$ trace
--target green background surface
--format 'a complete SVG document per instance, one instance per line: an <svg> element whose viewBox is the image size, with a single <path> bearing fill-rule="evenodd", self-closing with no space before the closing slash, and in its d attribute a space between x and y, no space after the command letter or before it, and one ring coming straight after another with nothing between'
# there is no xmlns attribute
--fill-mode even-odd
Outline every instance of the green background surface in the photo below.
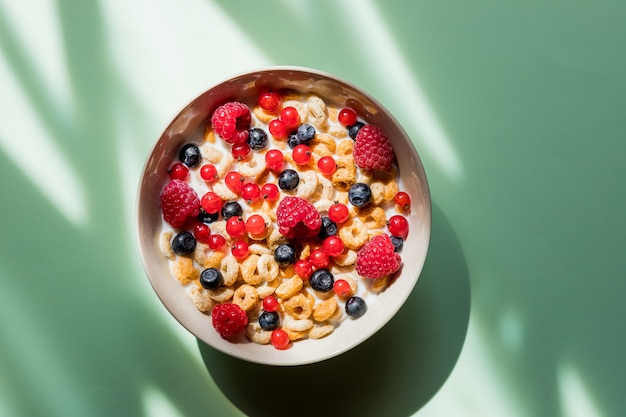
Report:
<svg viewBox="0 0 626 417"><path fill-rule="evenodd" d="M0 243L0 416L275 416L314 415L405 416L615 417L624 415L626 261L626 167L626 4L622 1L233 1L219 0L0 1L0 189L2 204ZM396 115L416 144L429 178L433 201L433 240L423 274L408 301L395 318L369 341L341 356L319 364L290 368L272 368L231 359L200 343L177 324L158 301L141 268L135 234L135 194L140 171L154 141L176 113L200 92L232 75L269 65L303 65L333 73L369 91Z"/></svg>

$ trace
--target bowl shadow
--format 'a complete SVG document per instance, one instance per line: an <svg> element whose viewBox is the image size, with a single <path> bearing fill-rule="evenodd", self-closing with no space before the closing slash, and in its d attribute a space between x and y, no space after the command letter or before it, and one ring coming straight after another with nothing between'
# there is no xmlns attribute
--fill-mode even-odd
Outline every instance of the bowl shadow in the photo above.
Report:
<svg viewBox="0 0 626 417"><path fill-rule="evenodd" d="M409 416L424 406L442 386L452 371L462 349L468 326L470 307L470 286L466 262L456 234L442 211L433 203L433 225L428 257L416 286L404 305L390 322L364 343L341 355L318 363L300 366L276 367L252 363L229 356L214 349L198 339L198 347L206 367L217 385L232 403L248 416L315 416L325 414L335 415L386 416ZM403 254L410 253L410 248L404 247Z"/></svg>

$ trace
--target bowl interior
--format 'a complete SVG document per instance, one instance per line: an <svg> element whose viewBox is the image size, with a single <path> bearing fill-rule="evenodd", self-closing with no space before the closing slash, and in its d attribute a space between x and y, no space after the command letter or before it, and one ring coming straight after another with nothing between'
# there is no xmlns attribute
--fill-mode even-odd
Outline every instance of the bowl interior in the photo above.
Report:
<svg viewBox="0 0 626 417"><path fill-rule="evenodd" d="M410 294L422 270L429 244L431 221L431 202L426 176L418 154L410 139L394 117L372 97L346 82L324 73L309 69L280 67L263 70L237 76L208 90L189 103L172 121L155 144L145 164L139 186L137 207L139 244L144 267L151 284L163 304L182 325L203 342L229 355L252 362L274 365L296 365L317 362L341 354L364 341L388 322L400 308ZM288 350L277 350L270 346L245 342L233 343L223 339L213 330L210 316L202 313L194 306L182 285L171 275L166 259L160 251L158 241L162 221L159 200L160 192L168 180L168 169L183 144L195 133L203 129L215 108L229 100L243 100L255 98L260 90L268 87L276 89L289 88L305 93L314 93L333 105L351 107L370 123L382 128L392 143L396 154L400 175L400 188L411 195L412 207L408 217L411 230L402 250L403 267L397 279L383 292L369 301L367 314L358 320L347 319L330 335L322 339L297 341Z"/></svg>

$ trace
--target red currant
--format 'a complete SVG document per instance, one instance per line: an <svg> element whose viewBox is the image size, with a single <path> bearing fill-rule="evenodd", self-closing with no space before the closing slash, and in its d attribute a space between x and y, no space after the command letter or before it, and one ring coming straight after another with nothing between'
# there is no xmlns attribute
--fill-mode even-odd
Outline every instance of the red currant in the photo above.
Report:
<svg viewBox="0 0 626 417"><path fill-rule="evenodd" d="M328 155L321 157L318 161L318 168L321 173L325 175L331 175L335 172L336 168L336 162L332 156Z"/></svg>
<svg viewBox="0 0 626 417"><path fill-rule="evenodd" d="M270 296L265 297L262 302L262 306L264 310L269 312L273 312L277 310L279 305L278 301L275 296L270 295Z"/></svg>
<svg viewBox="0 0 626 417"><path fill-rule="evenodd" d="M246 225L242 218L238 216L231 216L226 222L225 228L227 233L233 238L239 238L243 236L246 230Z"/></svg>
<svg viewBox="0 0 626 417"><path fill-rule="evenodd" d="M280 171L284 164L284 156L281 150L276 149L272 149L265 154L265 158L266 164L270 170L275 171Z"/></svg>
<svg viewBox="0 0 626 417"><path fill-rule="evenodd" d="M313 265L308 260L302 259L295 262L294 267L295 272L298 276L304 280L306 280L309 278L313 271Z"/></svg>
<svg viewBox="0 0 626 417"><path fill-rule="evenodd" d="M268 112L275 112L280 107L281 103L281 98L279 94L271 90L262 91L257 100L259 106Z"/></svg>
<svg viewBox="0 0 626 417"><path fill-rule="evenodd" d="M215 250L219 250L223 248L226 243L225 237L220 234L214 233L216 234L211 234L208 239L208 245L210 249Z"/></svg>
<svg viewBox="0 0 626 417"><path fill-rule="evenodd" d="M347 127L351 126L355 124L357 120L357 115L355 111L353 109L349 108L344 108L339 112L338 117L338 121L342 126Z"/></svg>
<svg viewBox="0 0 626 417"><path fill-rule="evenodd" d="M338 256L342 254L344 249L344 244L342 240L339 236L333 235L334 236L329 236L323 241L322 248L329 256L333 257Z"/></svg>
<svg viewBox="0 0 626 417"><path fill-rule="evenodd" d="M232 171L227 173L224 179L225 185L232 191L237 194L241 193L243 187L243 183L244 179L238 171Z"/></svg>
<svg viewBox="0 0 626 417"><path fill-rule="evenodd" d="M233 145L231 149L231 153L234 158L239 161L246 159L250 154L251 153L251 149L248 143L246 142L242 142L240 143L233 144Z"/></svg>
<svg viewBox="0 0 626 417"><path fill-rule="evenodd" d="M252 214L246 221L246 229L250 234L254 236L258 236L262 235L266 230L267 226L265 220L262 216L257 214Z"/></svg>
<svg viewBox="0 0 626 417"><path fill-rule="evenodd" d="M352 291L350 285L347 280L341 279L339 279L334 282L333 287L333 291L340 297L344 297L342 298L349 297L352 293Z"/></svg>
<svg viewBox="0 0 626 417"><path fill-rule="evenodd" d="M246 258L248 256L249 252L249 246L245 241L241 240L237 240L232 244L231 249L231 254L238 260L242 260Z"/></svg>
<svg viewBox="0 0 626 417"><path fill-rule="evenodd" d="M279 196L279 189L277 185L273 183L265 183L261 188L261 196L266 200L272 202L277 201Z"/></svg>
<svg viewBox="0 0 626 417"><path fill-rule="evenodd" d="M219 195L213 192L209 191L201 197L201 206L206 212L211 214L219 212L221 210L223 201Z"/></svg>
<svg viewBox="0 0 626 417"><path fill-rule="evenodd" d="M285 124L286 131L290 131L298 127L300 123L300 117L298 112L296 108L289 106L285 107L281 110L279 119Z"/></svg>
<svg viewBox="0 0 626 417"><path fill-rule="evenodd" d="M208 243L209 238L211 234L211 231L208 225L204 223L198 223L194 226L193 230L193 234L197 241L201 243Z"/></svg>
<svg viewBox="0 0 626 417"><path fill-rule="evenodd" d="M212 164L206 164L201 167L200 171L200 175L203 180L209 182L211 182L218 178L219 178L216 167Z"/></svg>
<svg viewBox="0 0 626 417"><path fill-rule="evenodd" d="M409 229L409 225L408 221L404 216L398 215L392 215L388 220L388 227L389 233L393 236L400 237L404 239L408 233Z"/></svg>
<svg viewBox="0 0 626 417"><path fill-rule="evenodd" d="M329 263L329 255L322 249L318 248L311 251L309 258L309 262L316 268L325 268Z"/></svg>
<svg viewBox="0 0 626 417"><path fill-rule="evenodd" d="M287 128L282 120L278 119L274 119L269 122L268 127L270 133L275 139L279 140L283 140L287 138L288 132Z"/></svg>
<svg viewBox="0 0 626 417"><path fill-rule="evenodd" d="M295 146L292 152L292 157L295 163L299 165L304 165L308 163L311 159L311 152L310 147L304 144L300 144Z"/></svg>
<svg viewBox="0 0 626 417"><path fill-rule="evenodd" d="M277 330L273 330L270 337L271 343L275 348L281 350L287 348L290 342L288 334L284 330L280 329L275 329Z"/></svg>
<svg viewBox="0 0 626 417"><path fill-rule="evenodd" d="M186 181L188 179L189 175L189 171L187 167L183 164L179 162L178 163L174 163L170 169L169 172L170 179L177 179L182 181Z"/></svg>
<svg viewBox="0 0 626 417"><path fill-rule="evenodd" d="M408 193L401 191L399 191L394 197L394 201L396 205L397 205L407 211L410 207L411 201L411 199Z"/></svg>
<svg viewBox="0 0 626 417"><path fill-rule="evenodd" d="M339 203L334 203L329 207L328 212L328 217L334 222L338 224L343 223L348 220L349 216L349 212L348 208L345 204Z"/></svg>
<svg viewBox="0 0 626 417"><path fill-rule="evenodd" d="M249 205L261 198L261 193L259 185L253 182L249 182L244 184L241 192L241 197L246 200Z"/></svg>

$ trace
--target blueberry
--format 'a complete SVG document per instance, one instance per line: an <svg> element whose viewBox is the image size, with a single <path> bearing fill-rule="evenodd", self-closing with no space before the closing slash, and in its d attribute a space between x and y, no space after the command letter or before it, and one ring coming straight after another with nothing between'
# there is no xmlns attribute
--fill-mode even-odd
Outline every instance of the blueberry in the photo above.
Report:
<svg viewBox="0 0 626 417"><path fill-rule="evenodd" d="M196 240L192 233L184 231L177 234L173 239L171 243L171 247L173 252L178 255L187 255L193 253L196 247Z"/></svg>
<svg viewBox="0 0 626 417"><path fill-rule="evenodd" d="M314 290L321 292L328 292L333 289L334 281L334 277L332 273L327 269L322 268L317 270L312 273L309 279L309 283Z"/></svg>
<svg viewBox="0 0 626 417"><path fill-rule="evenodd" d="M292 190L296 188L299 183L299 175L295 170L291 169L286 169L281 172L278 178L278 186L283 190Z"/></svg>
<svg viewBox="0 0 626 417"><path fill-rule="evenodd" d="M288 146L292 149L296 147L297 145L301 144L300 140L297 135L298 134L293 133L289 135L287 140Z"/></svg>
<svg viewBox="0 0 626 417"><path fill-rule="evenodd" d="M205 223L209 224L214 222L219 218L219 214L218 212L214 213L207 213L204 209L200 209L200 212L197 217L197 220L203 223Z"/></svg>
<svg viewBox="0 0 626 417"><path fill-rule="evenodd" d="M402 251L403 245L404 242L402 238L395 236L391 236L390 238L392 243L394 247L394 251L396 252L400 252Z"/></svg>
<svg viewBox="0 0 626 417"><path fill-rule="evenodd" d="M190 167L194 167L200 164L202 160L201 152L198 146L192 143L184 145L180 150L179 155L179 160L187 166Z"/></svg>
<svg viewBox="0 0 626 417"><path fill-rule="evenodd" d="M321 218L322 222L322 226L319 231L318 236L320 239L324 239L329 236L333 236L337 234L338 230L337 224L331 220L328 216L324 216Z"/></svg>
<svg viewBox="0 0 626 417"><path fill-rule="evenodd" d="M242 207L238 202L234 201L230 201L225 203L222 207L221 212L222 217L225 221L231 217L241 217L243 213Z"/></svg>
<svg viewBox="0 0 626 417"><path fill-rule="evenodd" d="M199 278L200 283L204 289L214 289L219 287L223 282L223 275L218 269L214 268L207 268L202 271Z"/></svg>
<svg viewBox="0 0 626 417"><path fill-rule="evenodd" d="M247 140L249 145L251 149L256 150L260 150L266 147L268 142L267 135L263 129L257 128L250 128L249 131L249 135Z"/></svg>
<svg viewBox="0 0 626 417"><path fill-rule="evenodd" d="M359 130L364 126L364 123L360 122L356 122L356 123L348 128L348 135L354 140L355 140Z"/></svg>
<svg viewBox="0 0 626 417"><path fill-rule="evenodd" d="M312 125L308 124L301 124L298 128L296 132L296 135L300 143L304 143L305 144L309 142L314 138L316 134L316 130L315 129Z"/></svg>
<svg viewBox="0 0 626 417"><path fill-rule="evenodd" d="M295 263L296 259L296 250L294 246L290 244L281 244L275 249L274 253L274 257L277 262L282 265L289 265Z"/></svg>
<svg viewBox="0 0 626 417"><path fill-rule="evenodd" d="M277 329L279 326L279 314L276 312L262 311L258 319L259 324L262 329L269 331Z"/></svg>
<svg viewBox="0 0 626 417"><path fill-rule="evenodd" d="M353 318L358 318L365 314L367 307L365 300L360 297L356 296L352 296L346 301L345 306L345 310L348 315Z"/></svg>
<svg viewBox="0 0 626 417"><path fill-rule="evenodd" d="M357 207L362 207L366 205L370 202L372 195L371 189L367 184L363 183L354 183L350 188L348 194L348 198L351 204Z"/></svg>

